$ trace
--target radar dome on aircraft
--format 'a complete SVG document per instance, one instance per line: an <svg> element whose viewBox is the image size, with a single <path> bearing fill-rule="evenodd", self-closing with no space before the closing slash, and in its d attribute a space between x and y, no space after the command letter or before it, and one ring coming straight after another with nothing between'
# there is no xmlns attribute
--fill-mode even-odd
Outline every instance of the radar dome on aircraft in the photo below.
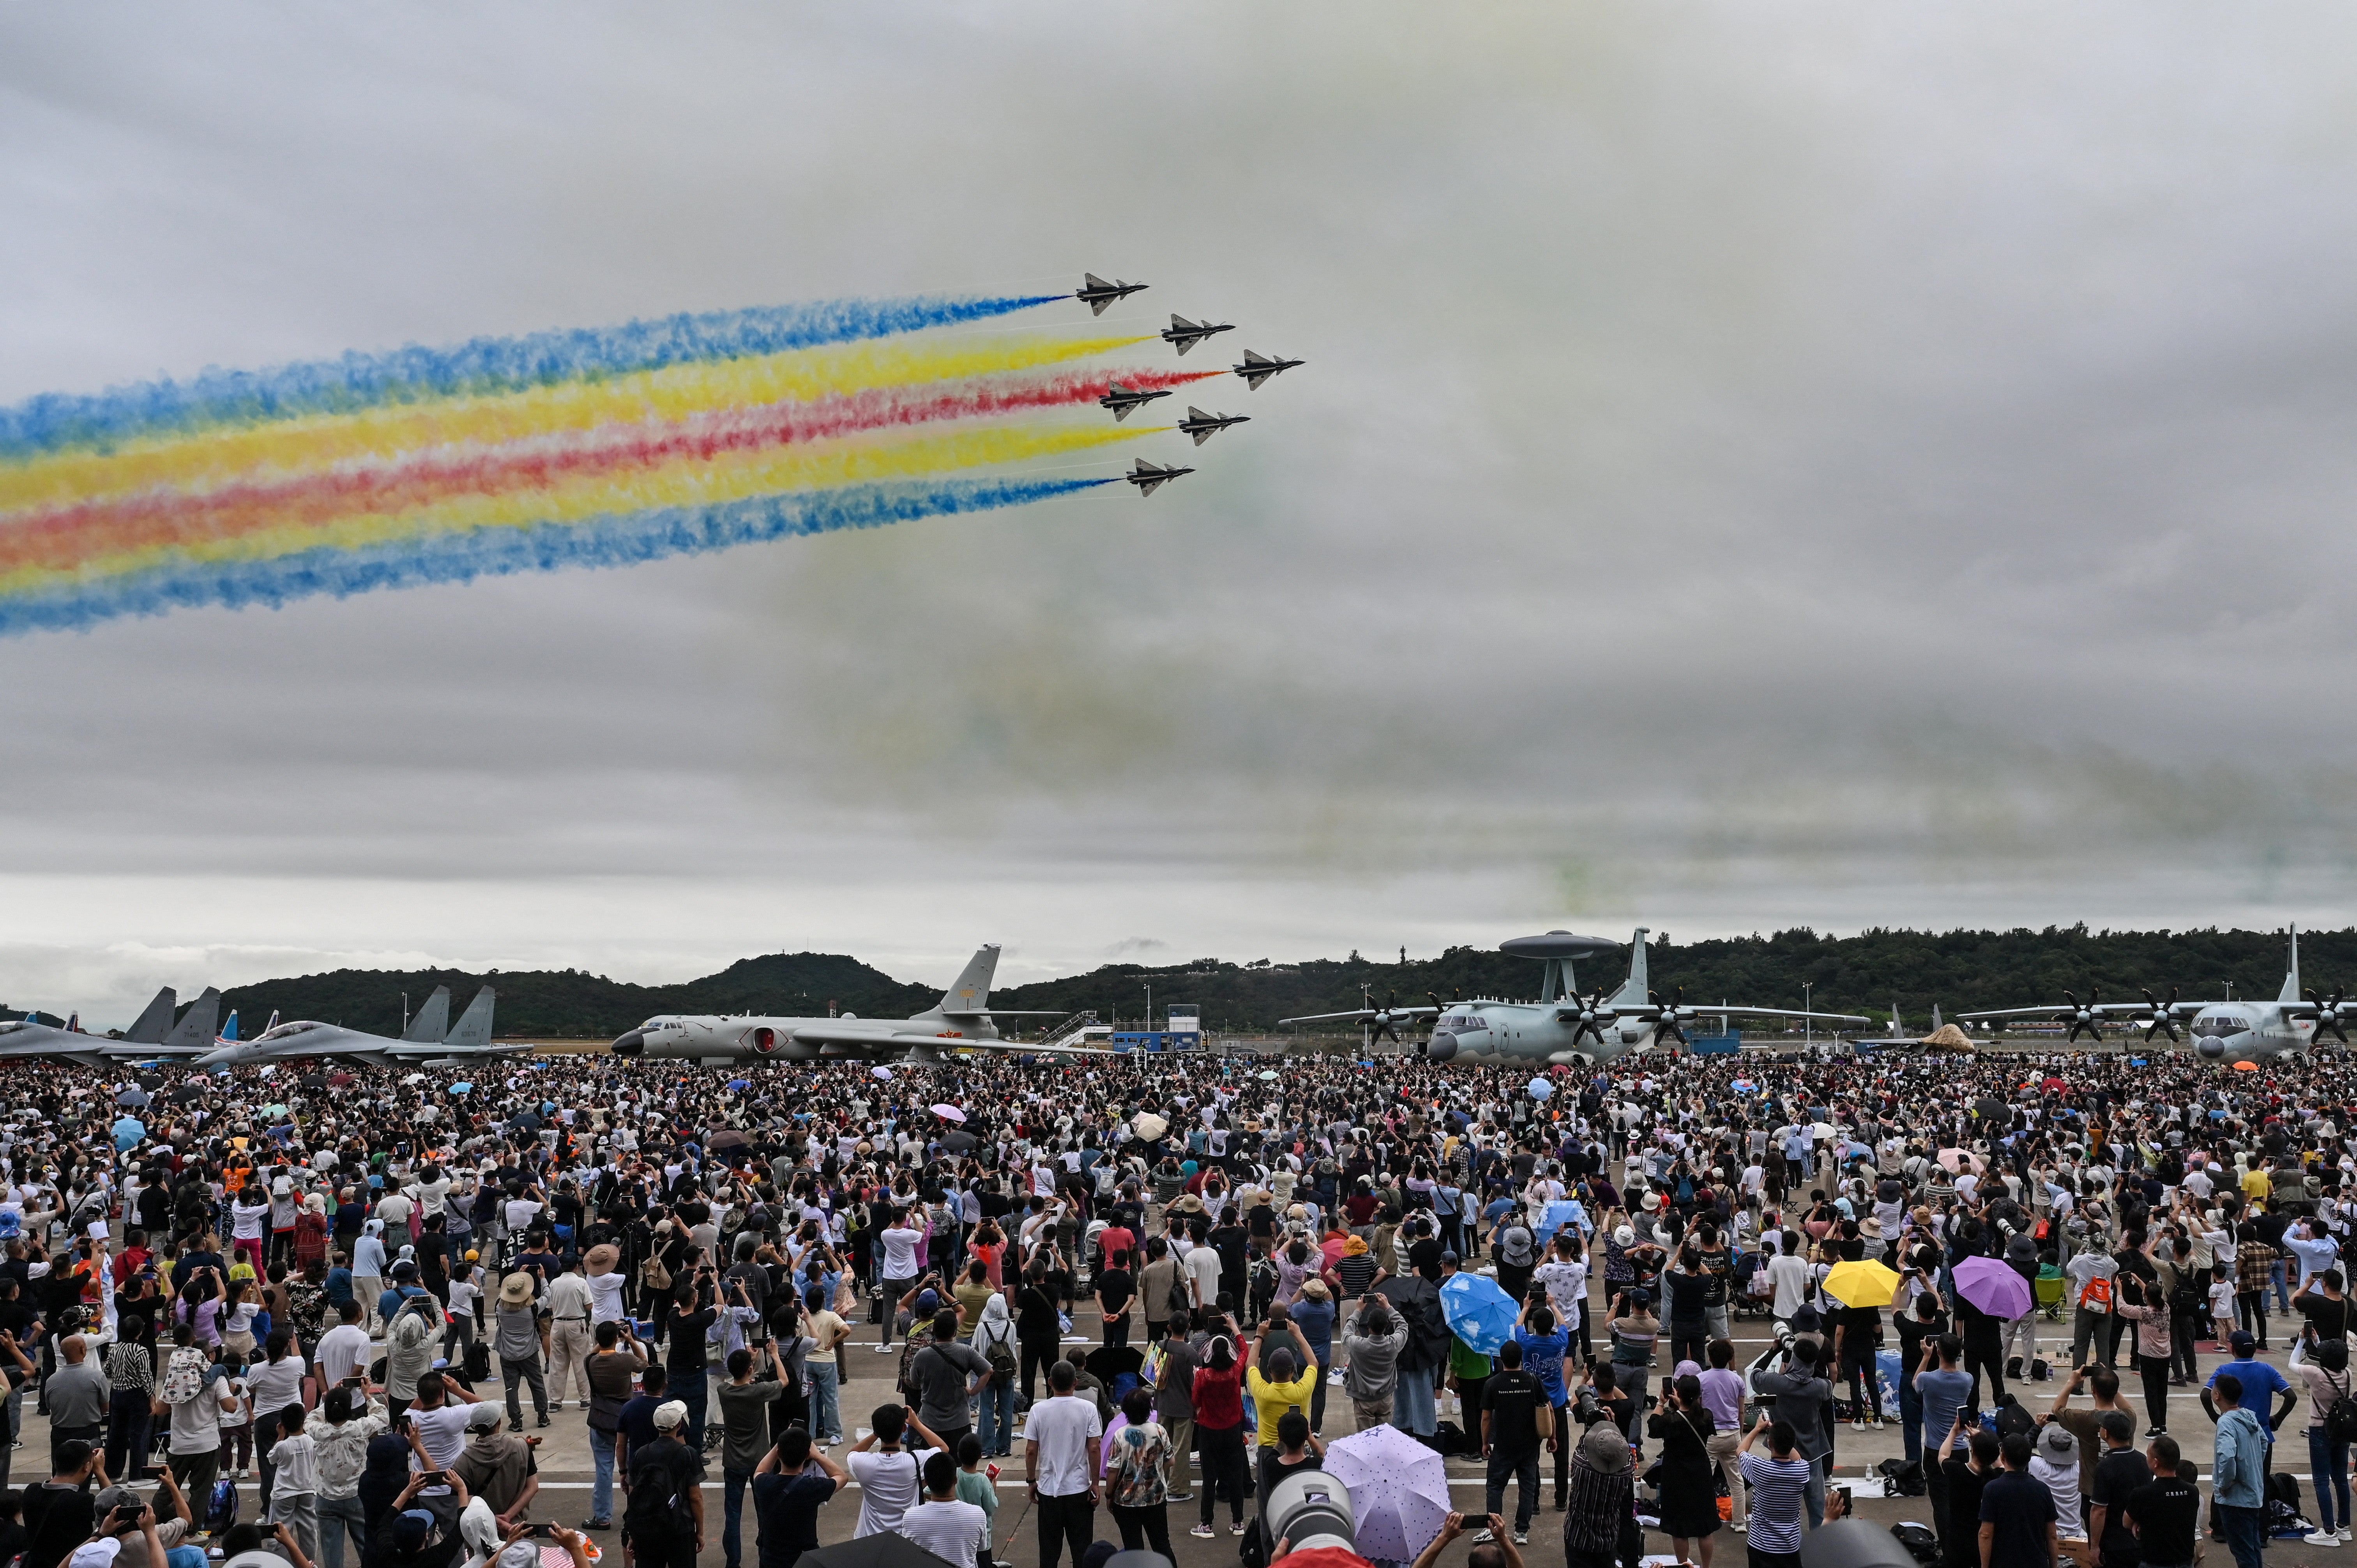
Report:
<svg viewBox="0 0 2357 1568"><path fill-rule="evenodd" d="M1610 939L1581 935L1557 929L1540 935L1517 938L1501 942L1499 950L1507 954L1544 960L1580 960L1617 950L1623 945Z"/></svg>

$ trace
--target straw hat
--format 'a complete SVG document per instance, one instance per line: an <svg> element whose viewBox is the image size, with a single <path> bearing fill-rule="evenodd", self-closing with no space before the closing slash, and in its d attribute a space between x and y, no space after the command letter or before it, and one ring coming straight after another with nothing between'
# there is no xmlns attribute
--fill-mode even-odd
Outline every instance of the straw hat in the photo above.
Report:
<svg viewBox="0 0 2357 1568"><path fill-rule="evenodd" d="M533 1301L534 1294L533 1283L530 1274L522 1271L506 1275L500 1287L499 1299L501 1305L511 1306L522 1305Z"/></svg>
<svg viewBox="0 0 2357 1568"><path fill-rule="evenodd" d="M592 1276L601 1276L614 1272L619 1266L620 1255L618 1247L610 1243L602 1243L589 1248L585 1259L586 1273Z"/></svg>

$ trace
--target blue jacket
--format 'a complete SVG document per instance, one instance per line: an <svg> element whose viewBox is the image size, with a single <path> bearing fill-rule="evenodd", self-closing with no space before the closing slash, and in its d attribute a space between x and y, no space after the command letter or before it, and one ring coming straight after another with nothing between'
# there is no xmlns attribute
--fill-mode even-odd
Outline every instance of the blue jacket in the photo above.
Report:
<svg viewBox="0 0 2357 1568"><path fill-rule="evenodd" d="M2266 1428L2255 1412L2239 1406L2222 1414L2215 1434L2213 1461L2213 1496L2216 1506L2257 1509L2263 1506L2265 1479L2268 1462Z"/></svg>

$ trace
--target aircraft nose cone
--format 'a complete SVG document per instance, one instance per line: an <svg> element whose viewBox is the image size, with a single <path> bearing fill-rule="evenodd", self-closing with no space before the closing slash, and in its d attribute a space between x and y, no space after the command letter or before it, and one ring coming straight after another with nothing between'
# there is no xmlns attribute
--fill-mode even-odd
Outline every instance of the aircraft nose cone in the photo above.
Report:
<svg viewBox="0 0 2357 1568"><path fill-rule="evenodd" d="M2226 1047L2223 1039L2214 1036L2202 1037L2198 1043L2196 1048L2199 1054L2206 1059L2214 1060L2220 1059L2225 1055Z"/></svg>
<svg viewBox="0 0 2357 1568"><path fill-rule="evenodd" d="M645 1036L642 1030L632 1030L616 1038L612 1043L610 1048L613 1054L623 1057L637 1057L642 1054L645 1044Z"/></svg>
<svg viewBox="0 0 2357 1568"><path fill-rule="evenodd" d="M1454 1034L1440 1034L1433 1036L1425 1053L1429 1060L1447 1063L1456 1056L1458 1047Z"/></svg>

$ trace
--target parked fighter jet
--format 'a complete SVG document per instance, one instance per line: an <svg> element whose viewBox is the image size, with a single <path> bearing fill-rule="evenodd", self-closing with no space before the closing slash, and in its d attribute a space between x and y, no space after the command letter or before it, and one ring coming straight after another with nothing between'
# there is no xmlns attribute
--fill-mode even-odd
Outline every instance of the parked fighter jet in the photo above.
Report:
<svg viewBox="0 0 2357 1568"><path fill-rule="evenodd" d="M1177 346L1178 353L1182 356L1194 345L1218 333L1235 329L1232 324L1213 324L1207 321L1197 323L1173 314L1171 328L1161 333L1161 338Z"/></svg>
<svg viewBox="0 0 2357 1568"><path fill-rule="evenodd" d="M28 1019L0 1023L0 1060L49 1058L96 1066L157 1056L188 1054L205 1048L219 1017L220 993L209 987L189 1007L177 1027L173 1022L177 998L173 988L162 988L120 1040L86 1034L79 1028L78 1015L62 1029Z"/></svg>
<svg viewBox="0 0 2357 1568"><path fill-rule="evenodd" d="M519 1054L529 1047L521 1045L499 1046L490 1043L496 991L489 984L480 989L457 1025L444 1036L441 1024L447 1016L447 988L437 986L400 1040L317 1021L301 1020L274 1025L250 1041L221 1040L193 1065L218 1071L272 1061L325 1059L357 1060L372 1066L450 1064Z"/></svg>
<svg viewBox="0 0 2357 1568"><path fill-rule="evenodd" d="M1142 284L1132 285L1117 280L1110 284L1092 274L1084 274L1084 286L1071 296L1091 306L1095 315L1102 316L1108 306L1134 293L1146 289L1149 285Z"/></svg>
<svg viewBox="0 0 2357 1568"><path fill-rule="evenodd" d="M1117 422L1125 420L1131 412L1153 401L1173 395L1169 389L1144 390L1126 387L1117 381L1110 382L1108 393L1098 400L1099 406L1113 411Z"/></svg>
<svg viewBox="0 0 2357 1568"><path fill-rule="evenodd" d="M1306 363L1302 359L1268 359L1250 350L1245 350L1244 362L1232 367L1233 372L1246 380L1249 390L1255 390L1269 378L1286 370Z"/></svg>
<svg viewBox="0 0 2357 1568"><path fill-rule="evenodd" d="M1186 419L1179 422L1178 427L1181 432L1191 435L1200 447L1214 434L1235 424L1249 422L1249 416L1206 415L1200 409L1189 406Z"/></svg>
<svg viewBox="0 0 2357 1568"><path fill-rule="evenodd" d="M1103 1050L1006 1041L999 1037L995 1020L999 1017L1044 1015L1013 1014L988 1006L988 993L1000 949L987 944L979 950L935 1006L908 1019L862 1019L854 1015L828 1017L741 1015L657 1015L615 1039L611 1048L617 1056L722 1060L743 1063L774 1060L802 1062L823 1059L937 1061L944 1051L965 1048L1002 1052L1110 1055Z"/></svg>
<svg viewBox="0 0 2357 1568"><path fill-rule="evenodd" d="M1133 471L1125 477L1128 482L1139 487L1141 496L1149 495L1161 485L1178 478L1197 471L1192 468L1159 466L1140 458L1136 460Z"/></svg>

